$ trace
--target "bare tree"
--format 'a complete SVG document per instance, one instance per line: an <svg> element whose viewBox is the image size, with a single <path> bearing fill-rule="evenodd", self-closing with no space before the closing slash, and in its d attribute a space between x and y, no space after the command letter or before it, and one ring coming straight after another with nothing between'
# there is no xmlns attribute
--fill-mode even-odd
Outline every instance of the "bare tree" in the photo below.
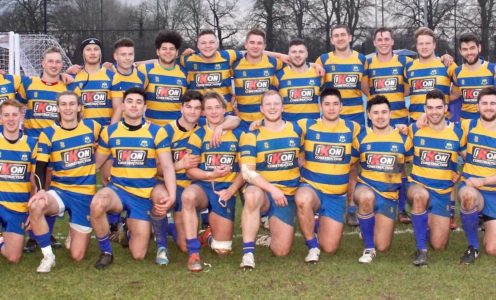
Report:
<svg viewBox="0 0 496 300"><path fill-rule="evenodd" d="M190 0L184 2L185 15L183 22L183 27L185 31L190 43L195 44L198 36L202 28L205 23L205 9L204 4L202 0Z"/></svg>
<svg viewBox="0 0 496 300"><path fill-rule="evenodd" d="M330 31L333 23L332 19L335 13L335 6L333 5L334 1L330 0L321 0L317 1L313 1L309 6L308 12L323 30L325 38L326 51L331 51L330 38Z"/></svg>
<svg viewBox="0 0 496 300"><path fill-rule="evenodd" d="M206 23L214 28L214 31L216 31L219 42L220 49L224 49L224 41L230 38L235 35L238 31L232 24L233 19L234 21L236 11L236 7L238 3L238 0L206 0L208 6L211 14L210 17L206 19Z"/></svg>

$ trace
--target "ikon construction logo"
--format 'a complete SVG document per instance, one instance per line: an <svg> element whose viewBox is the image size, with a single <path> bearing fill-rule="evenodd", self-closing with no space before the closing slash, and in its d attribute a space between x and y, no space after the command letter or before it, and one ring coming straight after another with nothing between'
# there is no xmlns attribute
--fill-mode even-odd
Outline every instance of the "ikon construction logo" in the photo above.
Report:
<svg viewBox="0 0 496 300"><path fill-rule="evenodd" d="M420 150L420 164L423 166L429 167L444 168L448 168L450 159L451 159L451 153L438 151L436 150Z"/></svg>
<svg viewBox="0 0 496 300"><path fill-rule="evenodd" d="M465 103L473 104L477 104L477 100L479 93L481 89L463 89L462 91L463 99Z"/></svg>
<svg viewBox="0 0 496 300"><path fill-rule="evenodd" d="M33 117L36 118L44 118L57 119L58 117L58 109L55 102L54 102L35 101L33 105Z"/></svg>
<svg viewBox="0 0 496 300"><path fill-rule="evenodd" d="M87 146L82 148L74 149L68 151L62 152L61 156L62 156L63 161L64 165L64 168L67 169L73 168L85 165L92 162L93 161L92 152L92 148L91 146Z"/></svg>
<svg viewBox="0 0 496 300"><path fill-rule="evenodd" d="M210 171L219 166L228 166L232 169L234 165L235 161L235 155L233 154L207 154L205 158L205 169L206 171Z"/></svg>
<svg viewBox="0 0 496 300"><path fill-rule="evenodd" d="M418 93L424 93L429 91L435 88L436 84L436 79L434 78L423 78L425 79L420 79L412 80L412 84L411 85L413 92Z"/></svg>
<svg viewBox="0 0 496 300"><path fill-rule="evenodd" d="M357 87L359 79L359 76L355 74L338 74L333 77L334 88L353 88L353 89Z"/></svg>
<svg viewBox="0 0 496 300"><path fill-rule="evenodd" d="M293 89L290 89L288 94L290 103L296 103L309 102L313 101L314 93L314 89L312 88L297 88Z"/></svg>
<svg viewBox="0 0 496 300"><path fill-rule="evenodd" d="M396 156L394 155L371 153L367 153L366 156L366 164L368 169L377 171L390 173L399 171L397 166L396 163Z"/></svg>
<svg viewBox="0 0 496 300"><path fill-rule="evenodd" d="M376 93L385 92L389 92L396 91L397 89L398 79L396 78L376 78L378 79L373 79L373 85Z"/></svg>
<svg viewBox="0 0 496 300"><path fill-rule="evenodd" d="M283 151L279 152L275 152L267 154L266 155L266 159L265 159L267 167L269 170L274 169L287 169L292 168L297 165L297 163L296 159L297 159L295 151Z"/></svg>
<svg viewBox="0 0 496 300"><path fill-rule="evenodd" d="M210 73L199 73L195 74L195 83L198 88L205 87L216 87L220 86L222 79L221 72L214 72Z"/></svg>
<svg viewBox="0 0 496 300"><path fill-rule="evenodd" d="M83 100L84 105L89 106L105 106L107 103L107 93L105 92L83 92L81 96L82 102Z"/></svg>
<svg viewBox="0 0 496 300"><path fill-rule="evenodd" d="M244 80L243 83L245 94L261 94L269 90L270 81L267 79L256 79L252 80Z"/></svg>
<svg viewBox="0 0 496 300"><path fill-rule="evenodd" d="M174 163L175 162L179 161L188 153L186 149L183 149L179 150L173 151L173 155L172 155Z"/></svg>
<svg viewBox="0 0 496 300"><path fill-rule="evenodd" d="M147 151L145 150L127 149L118 149L116 155L117 153L117 164L122 167L144 166L146 161L147 155Z"/></svg>
<svg viewBox="0 0 496 300"><path fill-rule="evenodd" d="M179 101L182 94L182 89L178 87L174 87L158 86L155 91L155 96L156 100L165 101Z"/></svg>
<svg viewBox="0 0 496 300"><path fill-rule="evenodd" d="M0 178L3 180L24 180L25 177L27 173L27 164L11 163L4 162L0 162Z"/></svg>
<svg viewBox="0 0 496 300"><path fill-rule="evenodd" d="M342 162L344 161L345 153L345 146L338 145L320 144L315 144L314 147L314 156L315 160L325 162Z"/></svg>
<svg viewBox="0 0 496 300"><path fill-rule="evenodd" d="M486 148L476 146L476 147L473 148L472 155L472 162L483 166L491 167L495 167L496 165L496 151Z"/></svg>

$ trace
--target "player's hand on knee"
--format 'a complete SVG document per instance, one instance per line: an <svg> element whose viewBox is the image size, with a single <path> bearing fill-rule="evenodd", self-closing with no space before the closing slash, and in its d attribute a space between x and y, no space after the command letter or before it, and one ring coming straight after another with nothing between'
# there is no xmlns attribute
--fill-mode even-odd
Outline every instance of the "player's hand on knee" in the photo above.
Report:
<svg viewBox="0 0 496 300"><path fill-rule="evenodd" d="M41 190L39 191L29 199L28 204L28 210L33 204L34 203L41 204L44 208L48 206L48 197L45 191L43 190Z"/></svg>
<svg viewBox="0 0 496 300"><path fill-rule="evenodd" d="M272 198L277 206L284 207L288 205L287 199L283 192L279 189L278 188L274 188L274 190L270 192Z"/></svg>
<svg viewBox="0 0 496 300"><path fill-rule="evenodd" d="M232 188L228 188L218 191L213 191L220 197L218 198L222 201L227 201L231 199L233 197L234 193L231 189Z"/></svg>

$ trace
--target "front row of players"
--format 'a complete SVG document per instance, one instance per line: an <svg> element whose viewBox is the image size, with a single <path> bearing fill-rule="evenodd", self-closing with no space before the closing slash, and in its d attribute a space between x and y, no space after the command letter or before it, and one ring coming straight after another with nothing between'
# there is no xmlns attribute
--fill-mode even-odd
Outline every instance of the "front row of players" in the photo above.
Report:
<svg viewBox="0 0 496 300"><path fill-rule="evenodd" d="M166 212L173 208L179 248L189 253L188 268L194 272L202 269L199 253L202 242L221 255L231 253L236 193L243 192L245 201L241 217L243 244L242 268L255 268L254 250L261 214L268 215L271 234L270 248L276 256L289 254L293 241L296 216L309 250L304 262L318 262L321 249L331 254L338 250L343 229L347 187L351 165L359 162L361 169L354 195L364 244L364 251L358 262L371 263L378 251L387 251L392 241L398 194L405 163L411 161L413 166L407 195L412 207L412 222L418 251L413 263L418 266L427 264L427 240L436 249L445 249L449 235L449 201L457 180L458 154L466 159L458 192L461 203L461 221L470 246L461 258L462 263L472 263L479 254L477 224L480 211L485 222L485 249L487 254L496 256L496 206L492 202L496 181L494 133L496 129L496 89L486 88L478 96L479 119L465 121L461 127L445 120L446 107L443 94L435 89L427 94L425 104L427 125L421 128L414 124L407 129L390 127L390 104L383 96L376 96L367 102L367 114L373 126L365 128L339 117L342 106L339 90L325 89L321 96L321 118L293 123L282 120L282 98L277 92L269 91L263 95L260 109L264 117L255 130L243 133L236 128L240 120L231 116L225 117L226 105L222 97L214 93L204 95L190 91L183 96L180 118L162 128L142 120L146 107L144 90L133 87L124 93L122 121L103 129L95 122L81 119L81 103L75 94L69 92L58 95L59 121L42 133L37 142L19 131L22 106L16 101L7 100L1 106L1 119L4 126L0 142L2 152L0 217L4 230L0 243L0 251L11 263L20 261L25 223L31 228L44 256L37 272L49 272L56 262L50 243L50 233L44 216L61 215L67 210L70 214L70 252L75 261L83 260L93 227L102 253L94 267L101 269L113 262L106 214L127 211L131 253L134 259L144 259L153 227L157 244L157 264L168 264ZM110 157L112 161L110 184L96 193L96 170ZM200 241L197 235L197 211L209 208L209 230ZM29 200L30 174L34 173L37 191ZM52 168L49 187L45 176L48 165ZM319 228L315 231L315 214L318 215ZM203 110L207 124L199 118ZM162 175L163 183L155 179Z"/></svg>

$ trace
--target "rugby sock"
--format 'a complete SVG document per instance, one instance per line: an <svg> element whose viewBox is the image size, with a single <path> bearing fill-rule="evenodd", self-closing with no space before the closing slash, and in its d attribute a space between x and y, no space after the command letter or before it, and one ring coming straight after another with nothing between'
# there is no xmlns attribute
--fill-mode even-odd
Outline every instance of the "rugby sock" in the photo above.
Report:
<svg viewBox="0 0 496 300"><path fill-rule="evenodd" d="M402 177L401 187L400 188L399 193L399 197L398 210L401 212L405 210L406 202L406 197L407 183L407 179L406 177Z"/></svg>
<svg viewBox="0 0 496 300"><path fill-rule="evenodd" d="M374 241L374 237L375 217L373 211L372 213L364 215L359 213L357 215L365 249L373 249L375 248Z"/></svg>
<svg viewBox="0 0 496 300"><path fill-rule="evenodd" d="M315 234L318 234L320 224L319 219L320 218L316 216L315 218L314 231Z"/></svg>
<svg viewBox="0 0 496 300"><path fill-rule="evenodd" d="M243 242L243 255L249 253L254 253L255 249L255 242Z"/></svg>
<svg viewBox="0 0 496 300"><path fill-rule="evenodd" d="M419 214L411 212L412 225L414 230L414 234L416 241L416 245L418 250L427 250L427 239L428 219L428 215L427 211L425 211Z"/></svg>
<svg viewBox="0 0 496 300"><path fill-rule="evenodd" d="M177 244L177 230L175 224L176 223L168 223L167 233L171 236L176 244Z"/></svg>
<svg viewBox="0 0 496 300"><path fill-rule="evenodd" d="M157 248L163 247L167 248L167 241L168 221L167 216L160 217L153 214L151 216L151 220L153 232L155 236L155 240L156 242Z"/></svg>
<svg viewBox="0 0 496 300"><path fill-rule="evenodd" d="M307 240L306 241L306 245L309 250L313 248L319 248L319 244L317 239L315 236L314 238Z"/></svg>
<svg viewBox="0 0 496 300"><path fill-rule="evenodd" d="M186 241L188 252L188 253L191 257L192 254L199 254L199 252L201 245L198 239L198 238L194 237L196 238L188 239Z"/></svg>
<svg viewBox="0 0 496 300"><path fill-rule="evenodd" d="M456 202L454 199L450 199L449 206L450 204L450 217L454 217L455 216L455 212Z"/></svg>
<svg viewBox="0 0 496 300"><path fill-rule="evenodd" d="M49 232L46 233L41 235L34 235L34 238L40 247L43 254L45 256L52 254L53 256L53 253L51 245L51 233Z"/></svg>
<svg viewBox="0 0 496 300"><path fill-rule="evenodd" d="M54 216L45 216L45 218L49 228L49 230L50 236L53 232L53 230L56 220L57 216L56 215Z"/></svg>
<svg viewBox="0 0 496 300"><path fill-rule="evenodd" d="M352 215L356 213L356 206L354 205L348 205L347 212L348 214Z"/></svg>
<svg viewBox="0 0 496 300"><path fill-rule="evenodd" d="M109 234L104 235L106 236L100 237L96 237L99 244L99 249L100 247L101 252L111 254L113 254L112 248L109 237Z"/></svg>
<svg viewBox="0 0 496 300"><path fill-rule="evenodd" d="M466 211L462 209L460 211L460 215L462 226L466 236L469 246L473 246L475 249L479 249L478 232L478 212L475 207L472 211Z"/></svg>

